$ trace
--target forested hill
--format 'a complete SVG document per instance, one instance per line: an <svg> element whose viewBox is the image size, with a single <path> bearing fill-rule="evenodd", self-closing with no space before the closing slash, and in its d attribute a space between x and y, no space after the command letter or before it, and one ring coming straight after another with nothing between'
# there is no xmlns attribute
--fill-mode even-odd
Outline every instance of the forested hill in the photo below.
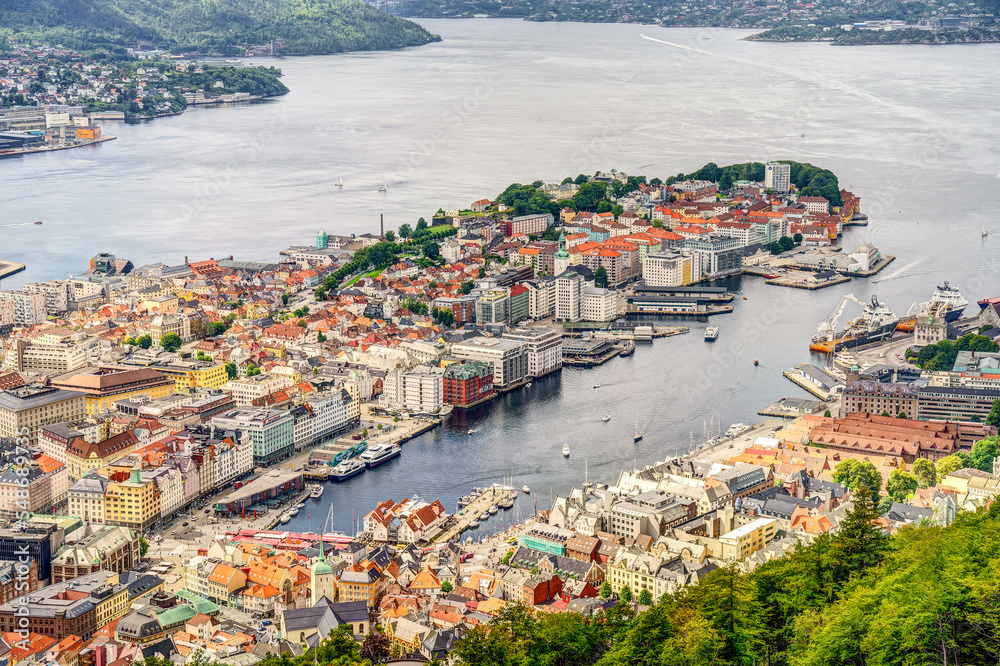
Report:
<svg viewBox="0 0 1000 666"><path fill-rule="evenodd" d="M177 52L217 52L229 55L242 54L248 46L267 44L274 40L283 42L280 52L287 55L326 54L349 51L389 49L421 45L441 39L413 22L389 15L360 0L85 0L0 0L0 38L37 39L75 49L133 46L140 42Z"/></svg>

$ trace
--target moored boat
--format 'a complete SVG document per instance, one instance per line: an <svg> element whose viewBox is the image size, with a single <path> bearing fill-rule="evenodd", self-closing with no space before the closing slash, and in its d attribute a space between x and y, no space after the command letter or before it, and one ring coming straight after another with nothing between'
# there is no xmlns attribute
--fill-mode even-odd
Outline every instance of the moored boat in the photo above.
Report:
<svg viewBox="0 0 1000 666"><path fill-rule="evenodd" d="M290 522L291 518L291 516L287 513L282 515L279 520L282 524Z"/></svg>
<svg viewBox="0 0 1000 666"><path fill-rule="evenodd" d="M370 449L361 455L361 459L367 469L373 469L400 456L402 451L398 445L382 445Z"/></svg>
<svg viewBox="0 0 1000 666"><path fill-rule="evenodd" d="M320 484L316 484L312 486L310 493L310 497L314 499L318 499L322 496L323 492L323 488Z"/></svg>
<svg viewBox="0 0 1000 666"><path fill-rule="evenodd" d="M365 463L358 459L349 459L339 464L333 468L329 478L336 482L340 482L345 481L364 472L366 468Z"/></svg>

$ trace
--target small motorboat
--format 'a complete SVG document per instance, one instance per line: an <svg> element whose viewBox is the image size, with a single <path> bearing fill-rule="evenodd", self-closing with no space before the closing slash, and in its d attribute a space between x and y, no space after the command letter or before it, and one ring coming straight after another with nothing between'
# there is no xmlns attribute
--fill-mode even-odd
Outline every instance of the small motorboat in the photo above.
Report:
<svg viewBox="0 0 1000 666"><path fill-rule="evenodd" d="M299 511L299 509L295 507L293 507L288 513L288 515L293 516L297 515Z"/></svg>
<svg viewBox="0 0 1000 666"><path fill-rule="evenodd" d="M608 422L611 420L611 416L606 414L601 418L602 422Z"/></svg>
<svg viewBox="0 0 1000 666"><path fill-rule="evenodd" d="M570 456L570 448L568 444L568 443L563 445L562 450L562 455L567 458Z"/></svg>
<svg viewBox="0 0 1000 666"><path fill-rule="evenodd" d="M601 388L602 385L600 384L597 384L593 385L594 390L595 389L597 389Z"/></svg>
<svg viewBox="0 0 1000 666"><path fill-rule="evenodd" d="M490 515L494 515L498 513L499 509L497 505L493 505L495 506L490 507L489 512Z"/></svg>
<svg viewBox="0 0 1000 666"><path fill-rule="evenodd" d="M747 300L747 296L743 296L742 298L743 300Z"/></svg>
<svg viewBox="0 0 1000 666"><path fill-rule="evenodd" d="M472 435L476 433L478 431L475 429L469 429L467 432L468 435Z"/></svg>
<svg viewBox="0 0 1000 666"><path fill-rule="evenodd" d="M759 366L759 361L758 359L754 359L753 364L755 367L758 366Z"/></svg>
<svg viewBox="0 0 1000 666"><path fill-rule="evenodd" d="M44 223L41 221L36 221L35 220L34 225L41 225ZM984 234L985 236L985 233Z"/></svg>
<svg viewBox="0 0 1000 666"><path fill-rule="evenodd" d="M284 514L280 517L280 522L282 523L286 523L290 522L291 518L291 517L288 513Z"/></svg>
<svg viewBox="0 0 1000 666"><path fill-rule="evenodd" d="M525 388L530 388L532 386L532 382L530 382L526 384Z"/></svg>
<svg viewBox="0 0 1000 666"><path fill-rule="evenodd" d="M531 492L530 487L526 485L525 484L522 488L522 492L526 494L530 494Z"/></svg>

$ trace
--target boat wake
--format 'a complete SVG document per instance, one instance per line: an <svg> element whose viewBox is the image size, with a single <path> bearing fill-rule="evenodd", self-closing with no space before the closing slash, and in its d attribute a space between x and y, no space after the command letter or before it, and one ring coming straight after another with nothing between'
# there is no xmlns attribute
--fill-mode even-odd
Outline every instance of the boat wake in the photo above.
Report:
<svg viewBox="0 0 1000 666"><path fill-rule="evenodd" d="M923 262L921 258L902 267L890 274L884 277L879 277L876 281L882 282L904 276L902 275L914 268Z"/></svg>
<svg viewBox="0 0 1000 666"><path fill-rule="evenodd" d="M0 228L9 228L21 226L30 226L35 223L29 222L24 222L22 223L4 224L0 224Z"/></svg>

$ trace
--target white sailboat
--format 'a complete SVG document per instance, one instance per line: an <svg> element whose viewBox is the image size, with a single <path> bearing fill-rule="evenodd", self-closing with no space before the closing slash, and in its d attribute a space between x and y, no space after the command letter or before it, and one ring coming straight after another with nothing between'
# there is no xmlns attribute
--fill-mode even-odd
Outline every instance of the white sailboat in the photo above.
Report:
<svg viewBox="0 0 1000 666"><path fill-rule="evenodd" d="M637 412L636 419L634 435L634 442L638 442L643 439L644 432L638 428L639 411L637 407Z"/></svg>
<svg viewBox="0 0 1000 666"><path fill-rule="evenodd" d="M377 189L377 191L382 192L386 192L387 190L387 184L384 183L382 186Z"/></svg>
<svg viewBox="0 0 1000 666"><path fill-rule="evenodd" d="M342 177L339 177L339 179L337 183L334 185L337 187L343 187L343 182Z"/></svg>

